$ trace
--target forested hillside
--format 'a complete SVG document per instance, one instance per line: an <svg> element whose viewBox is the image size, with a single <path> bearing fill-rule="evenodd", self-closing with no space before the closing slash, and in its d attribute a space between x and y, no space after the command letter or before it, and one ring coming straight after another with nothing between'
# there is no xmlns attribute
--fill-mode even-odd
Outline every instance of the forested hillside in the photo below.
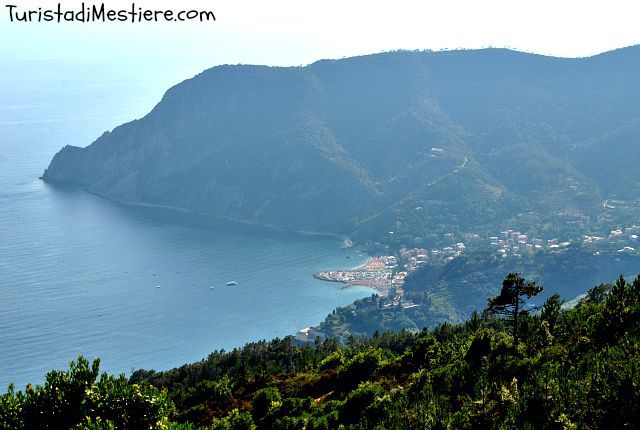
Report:
<svg viewBox="0 0 640 430"><path fill-rule="evenodd" d="M390 230L407 246L437 242L445 232L486 234L507 226L536 234L558 234L552 226L567 228L567 213L587 223L594 231L605 231L627 214L615 212L613 219L601 217L609 212L603 203L608 199L625 200L625 207L638 208L635 200L640 182L635 167L640 160L638 147L640 47L631 47L587 58L563 59L498 49L440 52L395 52L337 60L323 60L304 67L219 66L172 87L149 114L106 133L86 148L66 147L56 155L42 177L46 182L78 186L119 202L178 207L199 213L292 229L346 234L361 240L380 239Z"/></svg>
<svg viewBox="0 0 640 430"><path fill-rule="evenodd" d="M603 284L591 289L575 308L563 312L559 296L550 296L539 311L530 313L522 306L502 317L505 303L537 294L541 288L510 273L497 299L491 300L483 315L475 313L465 324L443 324L430 331L376 334L369 340L351 339L346 347L333 340L295 347L291 338L251 344L232 352L216 351L205 360L166 372L136 371L129 380L98 374L98 364L81 359L66 372L50 372L43 387L28 386L25 392L10 391L0 397L0 429L74 428L79 429L343 429L603 429L636 428L640 418L640 276L630 284L621 277L615 284Z"/></svg>

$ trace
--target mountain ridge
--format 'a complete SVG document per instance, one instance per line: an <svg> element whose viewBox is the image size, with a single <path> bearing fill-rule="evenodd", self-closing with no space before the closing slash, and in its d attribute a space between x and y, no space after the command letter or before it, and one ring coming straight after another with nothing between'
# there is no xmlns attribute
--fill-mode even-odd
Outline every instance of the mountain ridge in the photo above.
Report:
<svg viewBox="0 0 640 430"><path fill-rule="evenodd" d="M336 60L322 60L303 67L217 66L170 88L159 103L144 117L122 125L104 134L86 148L66 147L57 154L42 176L46 182L72 184L115 201L172 206L199 213L300 230L322 231L365 238L378 237L392 228L407 242L431 226L449 223L449 230L486 230L510 223L517 213L534 210L551 222L554 214L573 209L597 220L603 199L613 196L632 174L608 169L609 175L597 175L607 145L634 149L634 125L640 122L639 85L634 78L640 69L640 45L584 58L564 59L501 49L429 52L393 52ZM629 149L624 165L631 166L640 156Z"/></svg>

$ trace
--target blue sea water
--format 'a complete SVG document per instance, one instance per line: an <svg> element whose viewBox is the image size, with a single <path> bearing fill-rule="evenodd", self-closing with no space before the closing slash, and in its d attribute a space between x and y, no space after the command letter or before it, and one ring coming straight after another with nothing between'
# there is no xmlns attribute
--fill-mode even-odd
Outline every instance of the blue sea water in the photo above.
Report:
<svg viewBox="0 0 640 430"><path fill-rule="evenodd" d="M331 310L371 293L364 289L341 289L340 285L313 280L311 274L318 270L353 266L364 261L364 254L342 250L340 241L270 232L166 211L126 207L80 191L57 189L38 180L53 155L65 144L85 146L106 130L146 114L159 100L164 90L198 71L140 65L133 68L87 60L11 60L0 63L0 393L13 381L21 390L27 382L41 383L47 370L67 368L69 361L80 355L102 358L102 369L114 373L129 373L133 368L165 369L202 359L215 349L230 349L258 339L281 337L321 321ZM238 286L225 285L233 279Z"/></svg>

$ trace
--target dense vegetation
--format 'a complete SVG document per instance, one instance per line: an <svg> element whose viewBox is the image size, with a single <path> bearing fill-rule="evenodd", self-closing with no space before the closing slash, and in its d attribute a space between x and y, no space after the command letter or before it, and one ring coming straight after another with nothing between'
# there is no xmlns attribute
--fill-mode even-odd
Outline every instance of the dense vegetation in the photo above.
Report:
<svg viewBox="0 0 640 430"><path fill-rule="evenodd" d="M502 229L513 228L544 238L578 237L586 230L603 234L640 214L637 198L640 187L638 131L640 127L640 81L640 47L631 47L587 58L561 59L500 49L441 52L395 52L314 63L305 67L217 66L173 87L149 114L106 133L86 148L66 147L57 154L42 177L48 182L74 184L116 201L180 207L200 213L301 230L332 232L350 235L360 241L385 239L388 231L394 231L400 244L429 246L443 240L444 233L496 234Z"/></svg>
<svg viewBox="0 0 640 430"><path fill-rule="evenodd" d="M401 307L383 308L380 299L375 296L363 298L346 307L337 308L318 327L321 332L346 342L350 336L370 337L377 331L399 331L403 329L418 330L424 327L434 327L442 323L459 323L467 320L473 311L482 312L486 304L486 297L498 295L503 273L520 272L524 277L545 286L545 290L532 303L539 306L552 294L558 294L570 301L585 293L583 286L593 284L594 280L613 279L622 273L629 277L634 275L640 262L637 256L625 254L601 252L597 255L589 249L576 246L561 251L549 252L538 252L528 257L504 257L488 251L468 251L450 261L432 261L412 273L404 283L404 301L411 301L419 306L406 309Z"/></svg>
<svg viewBox="0 0 640 430"><path fill-rule="evenodd" d="M201 427L211 429L465 429L566 429L635 428L640 420L640 276L629 284L621 276L615 284L603 284L591 289L575 308L563 311L559 295L549 296L540 310L531 314L519 306L516 344L513 318L498 318L495 306L537 292L531 285L510 274L503 284L503 290L482 315L475 313L462 325L443 324L432 330L378 334L367 340L353 338L343 347L335 339L304 346L295 346L291 338L250 344L239 350L214 352L204 361L165 372L136 371L129 380L102 375L98 379L98 365L81 359L65 372L50 372L43 387L28 387L24 393L11 390L0 397L0 429L75 428L79 429L140 428L188 429Z"/></svg>

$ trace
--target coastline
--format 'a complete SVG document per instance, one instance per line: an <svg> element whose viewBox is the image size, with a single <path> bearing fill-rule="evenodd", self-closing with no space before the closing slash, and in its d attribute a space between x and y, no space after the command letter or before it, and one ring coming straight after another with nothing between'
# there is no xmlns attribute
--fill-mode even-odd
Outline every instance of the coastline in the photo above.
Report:
<svg viewBox="0 0 640 430"><path fill-rule="evenodd" d="M177 206L166 205L142 202L122 201L111 198L94 191L81 187L74 187L74 189L84 192L110 202L127 207L133 207L151 209L159 209L181 213L195 216L204 217L219 221L255 227L271 231L302 235L308 237L317 237L331 239L336 239L341 241L350 240L349 236L341 234L329 232L321 232L306 230L295 230L272 224L258 222L231 217L216 215L192 210ZM55 182L49 182L41 178L38 178L48 185L55 187L66 188L71 188Z"/></svg>
<svg viewBox="0 0 640 430"><path fill-rule="evenodd" d="M79 190L45 192L44 182L36 181L32 191L25 184L25 200L30 204L32 194L51 205L38 207L66 208L56 220L68 220L69 229L83 239L86 233L98 232L111 247L92 248L94 241L82 241L82 249L97 250L114 258L98 260L93 252L81 252L86 258L79 268L88 274L86 286L75 286L75 268L68 271L70 282L64 275L44 275L34 290L45 300L60 297L61 306L80 299L81 322L93 332L102 327L109 330L128 320L128 310L134 309L133 324L142 323L111 343L94 336L85 343L85 337L68 340L103 359L104 367L115 374L126 373L133 367L167 370L205 358L212 350L240 348L248 343L294 335L301 326L318 324L337 307L346 306L372 293L358 289L342 291L338 285L330 286L320 284L310 276L315 271L328 267L340 267L360 264L368 256L340 250L342 242L300 236L296 239L271 240L272 234L254 238L250 228L246 238L240 237L210 252L208 237L217 237L215 232L188 231L182 226L165 225L165 220L182 217L155 208L151 210L130 210ZM66 342L59 341L60 348L51 346L49 354L42 355L36 346L25 347L32 351L33 361L23 360L29 367L22 371L19 355L8 349L2 364L3 373L21 385L42 383L43 368L56 368L68 362ZM274 253L250 252L258 261L237 252L236 248L262 249L253 242L267 243ZM149 243L135 241L140 263L121 250L128 247L127 241L145 236ZM153 343L158 339L168 339L183 346L178 351ZM179 321L167 324L166 307L172 308L171 316L180 315ZM142 336L148 330L160 330L171 333L160 336ZM254 275L244 275L259 266L262 260L268 267ZM80 222L74 218L74 210L79 207L86 209ZM141 236L126 234L101 234L106 231L128 232L136 230ZM220 302L229 316L215 317ZM223 283L233 279L239 282L238 288L228 288ZM50 307L46 306L39 321L46 321ZM98 228L106 218L113 229ZM245 306L243 297L251 295L253 303ZM225 269L217 270L217 257L224 258L219 265ZM122 305L123 290L127 295L126 306ZM128 344L128 337L142 337ZM185 327L184 334L171 339ZM52 285L65 285L65 291ZM293 248L293 252L279 250L284 248ZM26 303L32 300L20 294ZM319 249L307 253L306 248ZM40 211L44 218L49 212ZM71 328L63 332L75 333ZM346 254L357 260L346 259ZM133 303L144 303L141 308ZM160 217L151 214L160 211ZM47 343L36 339L39 344Z"/></svg>
<svg viewBox="0 0 640 430"><path fill-rule="evenodd" d="M365 287L373 291L380 297L386 297L394 284L393 275L395 266L390 267L388 257L370 257L362 264L351 269L345 270L320 271L312 274L314 278L322 281L346 284L343 288L354 286Z"/></svg>
<svg viewBox="0 0 640 430"><path fill-rule="evenodd" d="M137 208L146 209L162 215L163 211L169 216L173 213L180 215L185 215L184 220L191 220L191 216L199 225L208 226L208 220L227 222L239 226L249 226L274 235L290 234L313 238L345 241L349 240L348 236L331 233L288 229L270 224L263 224L251 221L202 213L177 206L165 205L152 203L132 201L120 201L82 187L73 187L43 180L44 183L53 187L76 192L83 192L107 201L124 208ZM365 271L366 266L375 258L356 245L356 248L345 248L350 256L358 261L351 261L351 266L348 265L349 260L342 260L347 264L343 266L339 263L332 267L346 267L346 271ZM334 280L333 282L342 284L339 289L344 290L349 289L355 293L361 294L360 298L368 297L372 294L383 296L387 294L387 290L373 285L367 285L356 282L340 281ZM332 309L319 318L313 318L302 324L292 327L288 334L296 338L300 326L319 327L325 319L325 317L338 307L347 305L333 305ZM331 281L317 276L317 273L307 273L317 280ZM272 339L275 335L264 333L264 339ZM352 304L358 299L350 299L348 304ZM321 284L317 288L324 288Z"/></svg>

